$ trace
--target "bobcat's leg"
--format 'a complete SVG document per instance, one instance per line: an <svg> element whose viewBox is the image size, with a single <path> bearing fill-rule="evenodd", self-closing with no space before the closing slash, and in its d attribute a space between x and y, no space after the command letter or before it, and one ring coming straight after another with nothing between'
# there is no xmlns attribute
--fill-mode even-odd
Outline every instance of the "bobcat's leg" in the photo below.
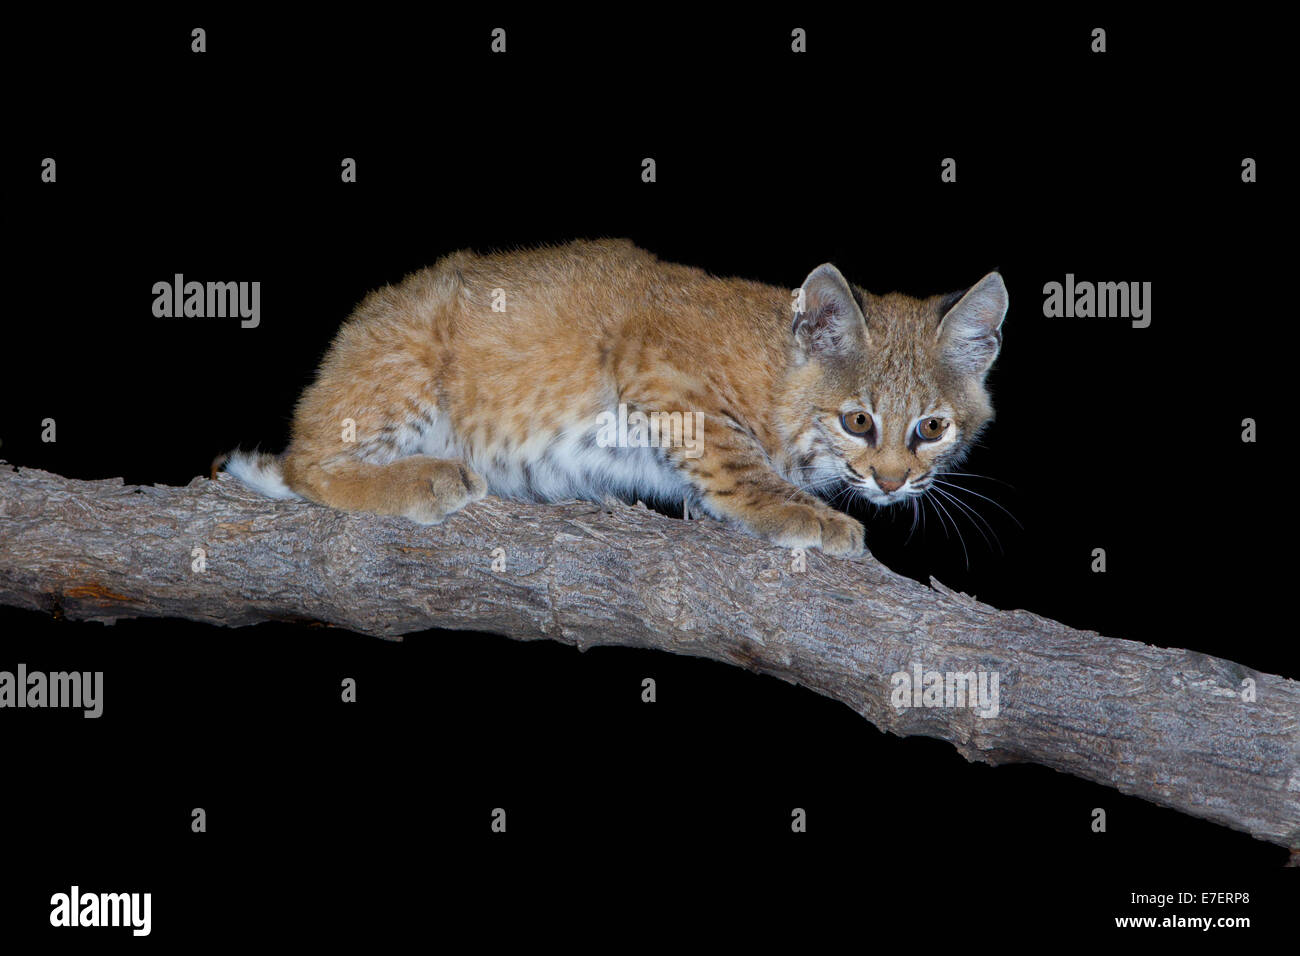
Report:
<svg viewBox="0 0 1300 956"><path fill-rule="evenodd" d="M440 443L430 440L450 431L450 425L441 418L427 366L436 358L400 337L393 340L391 325L351 327L338 334L317 380L305 390L295 411L292 440L282 459L283 478L290 489L306 498L338 509L404 516L423 524L435 524L486 494L486 481L453 456L450 442L443 442L448 457L434 457L422 452Z"/></svg>
<svg viewBox="0 0 1300 956"><path fill-rule="evenodd" d="M486 495L487 485L483 478L468 469L462 462L419 455L401 458L383 466L343 457L317 463L291 450L284 459L283 470L286 482L291 489L307 498L339 509L405 516L422 524L439 524L449 515Z"/></svg>
<svg viewBox="0 0 1300 956"><path fill-rule="evenodd" d="M689 458L681 447L668 449L672 461L696 490L705 509L715 517L733 520L756 534L784 547L816 547L832 555L853 556L865 552L865 529L861 523L780 477L771 467L758 444L715 416L708 416L702 456Z"/></svg>

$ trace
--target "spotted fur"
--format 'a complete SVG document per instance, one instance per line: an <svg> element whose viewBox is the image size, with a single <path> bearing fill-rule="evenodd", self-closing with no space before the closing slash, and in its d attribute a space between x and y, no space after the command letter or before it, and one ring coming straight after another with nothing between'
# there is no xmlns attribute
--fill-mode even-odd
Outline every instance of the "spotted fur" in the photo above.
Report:
<svg viewBox="0 0 1300 956"><path fill-rule="evenodd" d="M1000 346L1007 291L996 272L957 297L876 296L852 285L830 264L814 270L802 286L802 312L791 290L667 263L625 241L605 240L490 255L459 252L367 297L338 333L315 379L298 400L290 445L281 457L235 451L225 467L248 484L276 497L295 495L338 508L400 515L432 524L488 493L532 501L639 499L677 503L746 528L780 545L852 555L864 549L863 526L823 500L847 486L880 505L923 492L934 475L960 458L993 412L983 380ZM622 406L630 413L678 412L703 416L702 450L694 455L685 446L611 447L601 427ZM918 440L916 428L925 415L943 419L945 431L938 440ZM869 415L873 433L865 438L846 429L844 415Z"/></svg>

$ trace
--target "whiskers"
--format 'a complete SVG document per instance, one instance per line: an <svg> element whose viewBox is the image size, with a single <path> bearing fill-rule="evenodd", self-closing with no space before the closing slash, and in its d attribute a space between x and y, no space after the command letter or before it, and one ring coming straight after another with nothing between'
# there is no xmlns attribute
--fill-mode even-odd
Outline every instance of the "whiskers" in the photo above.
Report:
<svg viewBox="0 0 1300 956"><path fill-rule="evenodd" d="M792 482L796 489L785 499L787 503L800 493L807 493L825 499L827 493L836 486L845 483L841 476L834 474L827 474L816 477L806 482ZM840 489L834 497L838 498L844 494L844 489ZM827 499L833 503L833 499Z"/></svg>
<svg viewBox="0 0 1300 956"><path fill-rule="evenodd" d="M998 535L991 522L980 512L978 503L959 496L969 495L988 503L1001 511L1023 531L1023 525L1005 506L988 496L947 478L977 478L998 482L1010 488L1005 482L986 476L964 473L947 472L941 477L933 474L923 487L919 507L914 501L914 509L924 520L924 508L927 501L933 505L947 538L949 525L956 535L962 548L966 569L970 568L970 554L958 520L964 516L991 548L1001 555L1005 553ZM908 536L909 541L915 530L918 518L914 514L913 524Z"/></svg>
<svg viewBox="0 0 1300 956"><path fill-rule="evenodd" d="M910 543L919 528L923 537L927 524L927 510L933 511L947 539L956 538L961 549L965 567L970 570L972 550L962 527L969 523L991 552L1006 554L995 524L1000 518L989 511L991 505L1023 531L1023 525L1009 509L988 494L969 487L959 479L976 479L997 483L1015 491L1011 485L996 478L965 472L931 472L909 486L906 494L884 505L875 504L868 495L868 484L851 476L818 471L807 481L795 484L796 489L786 500L790 500L802 492L816 495L835 507L845 508L859 502L871 502L878 510L885 510L897 515L902 505L904 515L909 510L912 520L904 543Z"/></svg>
<svg viewBox="0 0 1300 956"><path fill-rule="evenodd" d="M960 477L977 478L996 482L1014 491L1014 487L1007 483L991 477L969 473L944 473L943 478L935 477L931 480L936 484L942 485L952 491L960 491L974 496L993 505L1001 511L1023 531L1024 525L1005 507L993 498L958 483L942 480L948 477Z"/></svg>

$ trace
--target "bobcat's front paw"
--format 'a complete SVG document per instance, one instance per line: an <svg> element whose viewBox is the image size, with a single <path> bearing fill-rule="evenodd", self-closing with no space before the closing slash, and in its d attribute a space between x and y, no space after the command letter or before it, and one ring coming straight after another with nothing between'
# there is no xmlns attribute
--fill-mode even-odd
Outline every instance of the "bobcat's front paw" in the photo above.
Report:
<svg viewBox="0 0 1300 956"><path fill-rule="evenodd" d="M862 555L866 551L865 540L865 528L863 524L849 516L840 512L832 510L828 514L822 517L822 539L820 547L827 554L850 557Z"/></svg>
<svg viewBox="0 0 1300 956"><path fill-rule="evenodd" d="M756 530L779 546L791 548L818 548L829 554L839 556L856 556L865 553L865 528L859 521L833 509L801 504L786 504L756 524Z"/></svg>

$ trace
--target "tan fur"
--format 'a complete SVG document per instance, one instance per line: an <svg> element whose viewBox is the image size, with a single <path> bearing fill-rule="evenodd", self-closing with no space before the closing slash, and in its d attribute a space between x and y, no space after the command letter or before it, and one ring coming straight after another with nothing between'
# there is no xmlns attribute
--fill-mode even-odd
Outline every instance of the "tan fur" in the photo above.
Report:
<svg viewBox="0 0 1300 956"><path fill-rule="evenodd" d="M490 255L460 252L368 296L339 331L317 375L297 404L290 445L280 461L286 485L299 495L333 507L398 515L433 524L489 491L541 498L539 475L552 476L574 466L547 457L547 447L590 430L598 415L624 402L632 409L704 413L703 456L688 458L681 447L661 449L664 466L679 475L695 508L739 524L781 545L855 555L865 547L862 525L807 491L829 454L839 455L861 476L874 471L882 482L931 469L926 448L911 449L894 434L906 420L944 402L969 437L991 416L982 373L961 374L947 367L939 337L940 300L861 294L867 319L861 330L845 324L845 340L829 350L792 331L792 290L740 279L715 278L696 268L665 263L626 241L608 240ZM845 403L863 400L885 420L876 448L845 434L838 421ZM575 495L601 500L609 489L577 481ZM493 311L494 289L504 293L505 312ZM844 305L832 287L827 315ZM345 441L348 420L355 424L355 441Z"/></svg>

